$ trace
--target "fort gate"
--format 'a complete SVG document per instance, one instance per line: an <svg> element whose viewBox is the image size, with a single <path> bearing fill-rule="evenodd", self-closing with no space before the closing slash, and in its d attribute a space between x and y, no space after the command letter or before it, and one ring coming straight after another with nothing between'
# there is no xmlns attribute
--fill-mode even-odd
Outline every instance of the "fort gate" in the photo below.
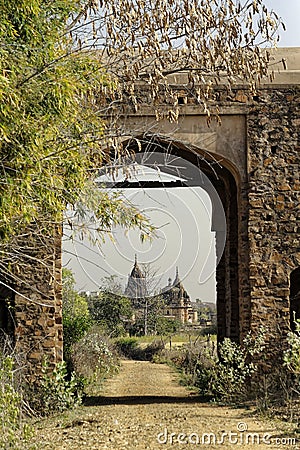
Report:
<svg viewBox="0 0 300 450"><path fill-rule="evenodd" d="M256 95L252 98L244 86L235 86L230 92L221 86L215 90L220 111L221 125L213 120L207 126L207 116L183 88L180 78L176 81L180 112L178 123L156 122L154 111L149 108L145 96L145 105L140 107L137 113L125 113L120 126L130 136L142 137L142 148L132 150L143 151L145 146L161 151L165 148L198 166L208 177L215 188L222 202L227 222L225 249L217 269L217 309L219 338L229 337L239 342L249 330L256 332L261 325L267 328L271 352L275 354L281 350L286 334L290 328L293 311L300 318L300 161L300 49L279 49L276 59L286 58L288 70L277 74L275 81L262 83ZM15 338L33 372L46 352L53 366L62 356L61 296L60 292L61 262L60 238L49 237L51 245L39 242L35 251L44 253L43 264L37 262L29 266L27 276L30 286L17 286L14 293L3 290L0 294L3 300L9 294L14 305ZM12 326L6 318L5 305L2 301L0 325L4 328ZM216 229L213 215L212 228L216 233L218 250L218 240L223 230Z"/></svg>

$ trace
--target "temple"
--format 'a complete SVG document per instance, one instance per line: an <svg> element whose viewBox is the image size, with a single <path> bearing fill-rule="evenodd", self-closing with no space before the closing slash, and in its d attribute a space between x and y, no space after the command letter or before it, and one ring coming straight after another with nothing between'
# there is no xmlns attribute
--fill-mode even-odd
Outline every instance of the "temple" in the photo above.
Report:
<svg viewBox="0 0 300 450"><path fill-rule="evenodd" d="M198 324L198 315L197 311L193 309L190 298L181 281L179 277L179 272L177 267L174 281L172 282L171 278L169 278L167 286L161 290L161 294L163 298L165 306L164 309L164 316L172 319L180 321L182 324L186 324L190 323L194 324Z"/></svg>
<svg viewBox="0 0 300 450"><path fill-rule="evenodd" d="M163 288L157 297L162 298L162 315L167 318L177 320L182 324L186 324L190 323L194 324L198 324L198 315L197 311L193 309L190 298L179 277L179 272L177 266L174 282L169 278L167 286ZM136 309L141 309L141 300L151 295L147 290L147 285L145 276L139 266L137 260L136 254L133 269L128 277L128 281L124 294L132 300L132 306Z"/></svg>
<svg viewBox="0 0 300 450"><path fill-rule="evenodd" d="M124 294L128 297L132 299L133 306L137 306L138 299L147 297L147 291L146 280L144 275L142 271L138 265L137 259L137 255L135 255L135 262L132 270L128 278L128 282Z"/></svg>

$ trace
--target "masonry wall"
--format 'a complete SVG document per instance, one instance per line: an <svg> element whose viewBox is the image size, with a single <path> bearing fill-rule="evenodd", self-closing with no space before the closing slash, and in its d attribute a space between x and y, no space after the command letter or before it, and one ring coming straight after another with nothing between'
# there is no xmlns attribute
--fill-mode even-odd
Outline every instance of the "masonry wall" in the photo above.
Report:
<svg viewBox="0 0 300 450"><path fill-rule="evenodd" d="M187 150L190 144L194 151L205 151L213 156L233 174L236 182L236 194L230 186L224 189L223 202L228 220L227 242L222 260L217 271L218 297L218 326L221 338L227 336L241 341L249 330L257 331L261 324L268 329L267 334L273 355L279 354L290 325L290 273L300 265L299 182L300 154L299 150L300 100L299 85L264 85L254 99L242 85L229 91L220 86L215 91L215 100L220 107L221 127L213 121L208 128L201 107L195 103L195 97L178 88L178 95L186 97L186 104L182 106L178 124L154 123L150 110L144 105L138 114L128 114L125 124L130 129L139 130L140 134L150 128L159 134L184 144ZM222 170L218 174L222 179Z"/></svg>
<svg viewBox="0 0 300 450"><path fill-rule="evenodd" d="M255 330L261 325L267 327L269 340L275 354L280 351L284 341L279 339L289 331L290 301L290 273L296 268L300 266L300 182L299 178L300 164L300 87L288 87L273 89L265 89L260 92L249 107L248 116L248 178L249 220L248 225L249 247L249 272L251 307L251 328Z"/></svg>
<svg viewBox="0 0 300 450"><path fill-rule="evenodd" d="M62 312L61 285L61 231L57 229L52 232L33 230L26 235L26 250L17 269L15 289L18 293L15 296L15 336L16 352L25 367L25 371L29 381L34 382L39 377L44 359L48 361L49 373L53 370L57 363L63 359Z"/></svg>

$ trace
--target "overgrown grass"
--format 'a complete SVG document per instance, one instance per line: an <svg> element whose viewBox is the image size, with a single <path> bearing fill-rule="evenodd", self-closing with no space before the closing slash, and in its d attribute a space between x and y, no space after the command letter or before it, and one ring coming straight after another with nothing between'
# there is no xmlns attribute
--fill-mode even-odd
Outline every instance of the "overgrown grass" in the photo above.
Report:
<svg viewBox="0 0 300 450"><path fill-rule="evenodd" d="M116 349L121 357L137 360L153 361L161 352L164 348L164 344L162 340L155 339L148 343L140 343L137 338L127 337L119 338L114 341Z"/></svg>
<svg viewBox="0 0 300 450"><path fill-rule="evenodd" d="M203 335L197 330L191 330L191 332L189 333L184 332L171 335L171 339L172 343L185 343L194 342L199 339L204 340L208 339L207 338L207 337ZM150 336L145 336L137 337L138 343L150 343L154 341L159 339L163 340L166 344L170 342L170 337L169 335L161 336L152 336L148 335ZM216 342L217 338L217 336L215 335L211 335L210 338L211 340Z"/></svg>
<svg viewBox="0 0 300 450"><path fill-rule="evenodd" d="M34 449L35 447L29 445L29 441L35 431L33 429L25 419L24 408L25 404L23 399L22 386L20 383L19 372L19 367L17 367L16 361L13 353L7 354L1 350L0 353L0 448L6 450L10 449L15 450L25 450Z"/></svg>

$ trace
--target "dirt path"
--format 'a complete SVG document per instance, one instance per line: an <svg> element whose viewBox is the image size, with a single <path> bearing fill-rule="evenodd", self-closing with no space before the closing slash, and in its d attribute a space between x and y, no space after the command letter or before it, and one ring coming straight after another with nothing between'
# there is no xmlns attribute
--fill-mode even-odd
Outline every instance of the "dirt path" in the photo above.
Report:
<svg viewBox="0 0 300 450"><path fill-rule="evenodd" d="M51 450L109 449L113 450L170 449L223 449L242 448L254 450L279 449L300 449L299 443L290 442L287 432L277 431L275 426L255 419L251 411L214 406L200 402L194 394L178 384L177 376L168 366L136 361L123 361L120 373L106 383L105 387L98 397L89 398L87 404L73 412L38 424L37 437L39 449Z"/></svg>

